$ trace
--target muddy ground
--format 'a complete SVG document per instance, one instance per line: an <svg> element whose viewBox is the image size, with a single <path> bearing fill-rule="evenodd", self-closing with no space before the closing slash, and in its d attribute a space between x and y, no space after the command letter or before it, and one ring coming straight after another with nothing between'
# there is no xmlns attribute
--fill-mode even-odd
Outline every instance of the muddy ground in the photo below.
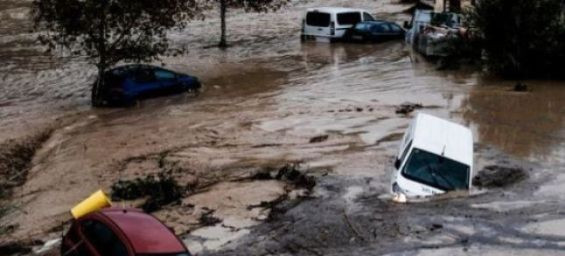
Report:
<svg viewBox="0 0 565 256"><path fill-rule="evenodd" d="M301 14L306 7L322 5L352 6L366 8L380 17L401 22L408 17L400 11L408 7L387 1L297 1L285 10L267 14L232 13L228 21L229 39L233 46L224 51L209 46L217 42L219 22L215 17L192 23L185 31L170 33L177 46L190 49L186 56L163 59L168 68L200 77L205 87L200 95L178 95L141 101L136 107L124 109L90 109L89 88L96 70L83 59L66 57L52 58L43 54L29 29L27 1L0 0L0 56L0 141L13 144L49 130L49 138L35 148L24 183L12 190L10 198L1 202L6 215L0 221L1 227L11 227L1 234L0 243L16 241L39 248L41 243L58 237L61 223L69 219L68 209L100 187L110 193L113 183L169 172L182 188L182 198L153 213L174 229L196 255L458 255L475 254L498 255L565 255L565 218L562 182L565 178L565 82L527 81L529 92L513 92L513 81L502 81L470 70L438 71L435 66L413 53L401 42L366 45L300 43L299 36ZM473 129L476 145L475 164L477 173L489 165L523 169L525 178L510 184L472 191L470 195L455 194L433 200L400 205L392 203L388 194L390 167L401 135L414 113L397 112L403 103L421 104L416 110L434 114L469 126ZM314 182L315 186L305 186L275 174L288 163ZM118 202L118 206L141 206L141 199Z"/></svg>

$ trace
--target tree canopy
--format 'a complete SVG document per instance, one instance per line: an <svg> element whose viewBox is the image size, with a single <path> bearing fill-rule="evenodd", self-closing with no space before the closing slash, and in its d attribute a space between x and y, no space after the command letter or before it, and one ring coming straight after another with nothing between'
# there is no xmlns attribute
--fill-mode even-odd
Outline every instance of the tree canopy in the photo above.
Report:
<svg viewBox="0 0 565 256"><path fill-rule="evenodd" d="M477 44L483 51L487 66L492 72L506 76L518 78L545 77L565 76L563 65L565 58L565 23L562 16L564 7L561 0L490 0L486 1L477 1L476 6L469 10L467 20L476 39Z"/></svg>
<svg viewBox="0 0 565 256"><path fill-rule="evenodd" d="M98 69L100 76L109 67L121 61L135 62L150 61L158 59L160 55L172 53L169 42L166 35L168 30L176 28L180 29L184 28L189 20L199 13L199 6L195 0L46 0L33 0L33 12L36 29L41 33L39 40L51 50L61 47L70 51L73 55L84 56L90 60Z"/></svg>

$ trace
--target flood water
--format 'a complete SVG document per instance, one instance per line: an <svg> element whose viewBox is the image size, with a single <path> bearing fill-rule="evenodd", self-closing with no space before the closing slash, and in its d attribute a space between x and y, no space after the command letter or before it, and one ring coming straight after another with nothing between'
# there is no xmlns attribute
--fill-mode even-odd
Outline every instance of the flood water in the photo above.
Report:
<svg viewBox="0 0 565 256"><path fill-rule="evenodd" d="M564 190L561 185L565 178L565 83L556 81L526 81L531 92L512 92L513 82L500 80L469 69L440 71L401 42L367 45L300 43L299 36L301 14L306 7L332 5L362 7L381 17L400 22L408 17L399 11L406 7L386 1L296 1L287 9L269 14L231 13L228 22L228 39L233 46L224 51L210 46L218 40L219 21L214 17L191 23L185 31L169 34L175 45L190 49L186 56L162 58L167 68L199 76L204 85L200 95L177 95L146 100L131 109L90 109L90 86L95 77L95 68L82 58L63 56L51 59L34 40L36 33L30 31L28 1L0 0L0 140L19 139L43 129L55 129L50 139L37 151L26 183L15 191L13 202L22 210L5 217L5 222L19 225L10 238L34 237L43 238L57 236L48 232L68 218L67 210L100 187L106 190L117 180L138 177L162 170L162 165L180 167L179 179L187 184L198 184L209 189L183 199L181 204L168 207L155 214L179 233L192 251L204 255L458 255L476 254L497 255L565 255ZM390 167L401 136L412 116L396 115L395 108L405 102L423 104L423 111L472 127L476 146L476 173L489 164L519 166L527 170L527 180L501 188L473 191L471 196L456 196L420 203L397 205L386 199L389 187ZM240 182L264 167L276 167L289 162L298 162L316 178L317 184L309 197L297 204L282 204L274 217L266 221L270 209L248 210L249 206L275 200L283 194L301 193L279 182ZM205 228L197 221L205 209L213 209L222 222ZM328 134L328 140L310 144L311 137Z"/></svg>

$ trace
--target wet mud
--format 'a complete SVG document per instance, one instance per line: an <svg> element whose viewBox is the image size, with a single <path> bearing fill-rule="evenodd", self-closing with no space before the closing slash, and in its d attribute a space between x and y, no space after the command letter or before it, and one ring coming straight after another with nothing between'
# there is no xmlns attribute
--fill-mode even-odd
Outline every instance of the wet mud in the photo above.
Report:
<svg viewBox="0 0 565 256"><path fill-rule="evenodd" d="M492 166L485 166L484 169L478 172L473 179L473 185L482 188L504 187L518 182L523 180L527 178L527 172L523 169L519 167Z"/></svg>
<svg viewBox="0 0 565 256"><path fill-rule="evenodd" d="M44 132L17 140L9 140L0 145L0 175L1 179L0 184L0 200L8 197L12 188L22 185L26 181L27 173L32 165L32 160L38 148L50 137L51 131L46 129Z"/></svg>
<svg viewBox="0 0 565 256"><path fill-rule="evenodd" d="M383 18L401 22L409 17L402 11L410 7L390 1L299 1L278 12L266 14L231 12L228 21L228 32L232 47L224 51L209 46L218 41L218 35L210 32L220 27L216 17L191 23L187 30L170 32L171 41L189 48L188 55L162 59L168 68L198 76L203 83L203 91L197 96L184 94L144 100L134 107L119 109L91 109L88 102L90 85L96 72L84 59L64 56L52 59L40 52L26 20L27 2L0 1L0 16L8 18L0 26L1 63L0 72L0 141L7 142L53 128L50 136L35 148L24 184L14 187L9 203L17 208L0 219L2 226L13 227L9 234L0 238L0 243L29 240L52 241L60 236L60 223L69 219L68 209L100 188L110 191L113 184L123 180L126 188L166 171L182 191L182 196L162 204L152 213L174 229L192 251L199 255L458 255L474 254L559 255L564 253L563 187L565 164L565 83L552 81L526 81L529 92L513 92L513 81L503 81L464 69L440 71L399 42L365 45L301 43L299 38L300 22L305 8L321 5L362 7ZM452 193L430 200L401 204L391 203L389 191L392 164L401 135L416 112L430 113L471 127L476 142L475 171L486 186L478 187L467 193ZM120 202L120 206L142 206L146 199L140 192ZM519 168L528 174L517 178L514 172L492 166ZM397 115L398 107L407 102L411 103ZM24 243L36 251L42 247L32 243Z"/></svg>
<svg viewBox="0 0 565 256"><path fill-rule="evenodd" d="M179 202L184 193L187 189L180 186L174 178L170 174L164 173L160 173L156 176L150 175L144 178L138 178L134 180L120 180L111 186L111 197L112 201L117 202L124 200L132 200L145 198L144 202L138 207L149 213L159 210L165 205Z"/></svg>

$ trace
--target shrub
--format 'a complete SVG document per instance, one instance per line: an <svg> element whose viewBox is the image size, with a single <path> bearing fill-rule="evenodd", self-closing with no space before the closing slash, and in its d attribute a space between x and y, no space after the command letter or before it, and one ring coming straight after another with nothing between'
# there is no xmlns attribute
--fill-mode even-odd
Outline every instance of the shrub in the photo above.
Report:
<svg viewBox="0 0 565 256"><path fill-rule="evenodd" d="M563 6L560 0L484 0L478 2L474 8L467 10L466 17L477 45L482 50L484 63L489 71L504 76L514 78L533 78L564 77L565 45L565 26L562 15Z"/></svg>

